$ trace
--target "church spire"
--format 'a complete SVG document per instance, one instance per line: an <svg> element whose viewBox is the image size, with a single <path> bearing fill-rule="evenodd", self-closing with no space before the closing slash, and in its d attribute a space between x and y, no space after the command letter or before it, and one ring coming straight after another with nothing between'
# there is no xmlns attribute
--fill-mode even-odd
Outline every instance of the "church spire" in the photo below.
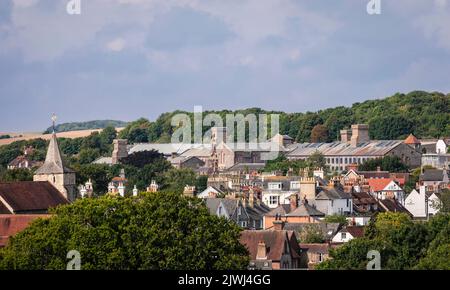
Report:
<svg viewBox="0 0 450 290"><path fill-rule="evenodd" d="M73 172L72 170L65 167L58 144L56 135L55 130L56 115L54 114L52 115L53 127L53 131L48 148L46 158L43 166L39 168L36 172L36 174L57 174L64 173Z"/></svg>

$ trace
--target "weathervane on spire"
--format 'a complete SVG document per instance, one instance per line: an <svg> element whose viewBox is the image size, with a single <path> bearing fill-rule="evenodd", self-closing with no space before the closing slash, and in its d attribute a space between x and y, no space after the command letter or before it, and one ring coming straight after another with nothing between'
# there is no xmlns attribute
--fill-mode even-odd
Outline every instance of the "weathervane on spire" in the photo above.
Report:
<svg viewBox="0 0 450 290"><path fill-rule="evenodd" d="M51 119L53 123L53 133L55 133L55 125L57 118L56 114L54 113L53 112Z"/></svg>

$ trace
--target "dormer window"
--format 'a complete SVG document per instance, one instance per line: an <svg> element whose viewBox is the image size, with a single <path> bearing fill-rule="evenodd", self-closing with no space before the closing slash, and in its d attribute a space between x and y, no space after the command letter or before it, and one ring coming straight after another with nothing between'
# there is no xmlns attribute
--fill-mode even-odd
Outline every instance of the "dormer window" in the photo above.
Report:
<svg viewBox="0 0 450 290"><path fill-rule="evenodd" d="M272 183L268 183L268 189L271 190L281 190L282 188L282 183L280 182L270 182Z"/></svg>

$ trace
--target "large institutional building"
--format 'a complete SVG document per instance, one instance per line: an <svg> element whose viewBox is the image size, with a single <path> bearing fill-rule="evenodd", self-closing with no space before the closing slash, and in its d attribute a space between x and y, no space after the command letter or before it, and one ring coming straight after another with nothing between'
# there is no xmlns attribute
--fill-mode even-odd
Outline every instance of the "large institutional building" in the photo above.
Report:
<svg viewBox="0 0 450 290"><path fill-rule="evenodd" d="M370 159L381 158L387 156L397 156L401 158L403 162L412 168L420 167L421 161L420 142L412 135L404 141L398 140L370 140L368 131L369 129L368 125L357 124L359 125L352 125L351 130L341 130L341 141L329 143L304 143L294 144L295 148L285 155L291 160L300 159L305 159L315 152L319 152L324 155L327 165L331 171L341 171L346 170L349 165L354 164L361 164Z"/></svg>
<svg viewBox="0 0 450 290"><path fill-rule="evenodd" d="M265 155L272 151L284 155L291 160L307 159L312 153L319 152L324 155L329 170L339 172L345 170L352 164L361 164L370 159L381 158L387 156L397 156L411 168L420 167L422 154L420 142L412 135L405 140L369 140L369 125L361 124L351 125L351 130L341 130L341 141L329 143L294 143L291 137L278 134L267 142L259 143L252 147L252 144L230 144L225 142L227 132L226 128L211 128L213 138L210 144L154 144L148 143L128 145L126 140L115 140L113 157L103 157L95 161L95 163L117 164L124 157L135 152L155 150L163 154L178 167L183 167L183 163L195 163L196 169L202 170L206 173L219 172L249 168L264 167L266 160ZM191 159L196 157L196 163Z"/></svg>

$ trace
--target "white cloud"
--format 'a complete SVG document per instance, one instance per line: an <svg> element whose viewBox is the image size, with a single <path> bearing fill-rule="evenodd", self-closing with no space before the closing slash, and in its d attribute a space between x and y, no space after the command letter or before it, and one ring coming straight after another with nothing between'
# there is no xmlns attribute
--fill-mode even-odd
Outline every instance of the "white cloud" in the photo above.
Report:
<svg viewBox="0 0 450 290"><path fill-rule="evenodd" d="M126 42L123 38L117 38L112 41L108 42L106 46L108 50L116 52L120 52L121 51L125 48Z"/></svg>

